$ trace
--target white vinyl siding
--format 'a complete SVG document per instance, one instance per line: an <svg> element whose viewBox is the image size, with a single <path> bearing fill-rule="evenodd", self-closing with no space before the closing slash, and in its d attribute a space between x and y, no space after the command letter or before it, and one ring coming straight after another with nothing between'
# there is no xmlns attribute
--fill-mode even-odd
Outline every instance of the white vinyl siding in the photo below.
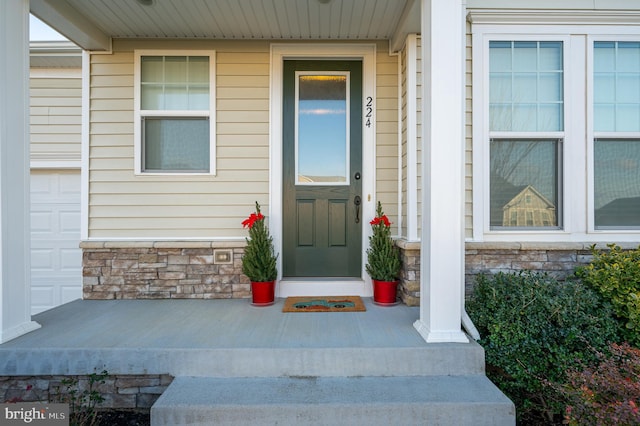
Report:
<svg viewBox="0 0 640 426"><path fill-rule="evenodd" d="M81 138L80 132L81 124L81 74L79 69L63 69L59 70L43 69L32 70L30 82L30 147L32 164L37 167L44 167L48 164L64 162L67 168L71 161L78 168L80 164Z"/></svg>
<svg viewBox="0 0 640 426"><path fill-rule="evenodd" d="M270 43L266 41L161 41L115 40L113 54L91 54L91 111L89 165L89 239L241 239L245 234L240 223L253 209L257 200L269 216L269 124ZM134 49L184 51L186 55L191 50L216 50L216 175L137 175L134 170ZM378 163L384 171L378 174L377 186L386 210L395 213L397 202L397 71L396 58L387 54L387 43L378 43L378 73L384 76L378 80L377 97Z"/></svg>
<svg viewBox="0 0 640 426"><path fill-rule="evenodd" d="M376 185L377 199L382 203L385 214L391 217L397 217L398 213L398 61L400 57L387 55L388 47L386 43L378 43L376 58L377 62L376 67L376 98L374 102L377 135L376 136ZM393 232L398 233L397 227ZM395 222L393 226L398 226Z"/></svg>
<svg viewBox="0 0 640 426"><path fill-rule="evenodd" d="M265 42L216 42L116 41L112 55L92 54L90 181L89 212L89 237L93 239L127 238L146 239L185 239L239 238L243 235L240 223L245 213L253 208L254 199L264 204L268 193L268 94L269 44ZM134 175L133 99L134 49L165 49L169 44L172 50L185 48L185 53L197 46L198 50L216 50L217 74L217 108L216 175L175 175L161 176Z"/></svg>

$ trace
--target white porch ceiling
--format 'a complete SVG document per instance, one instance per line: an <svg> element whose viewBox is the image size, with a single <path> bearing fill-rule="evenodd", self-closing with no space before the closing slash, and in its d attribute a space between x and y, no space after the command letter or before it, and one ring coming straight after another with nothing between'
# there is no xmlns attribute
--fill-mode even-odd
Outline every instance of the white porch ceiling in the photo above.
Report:
<svg viewBox="0 0 640 426"><path fill-rule="evenodd" d="M151 0L150 5L141 4L150 1L126 0L31 0L31 13L83 48L89 50L109 50L109 40L116 38L185 38L303 40L365 40L388 39L396 49L401 47L406 34L420 31L419 0Z"/></svg>

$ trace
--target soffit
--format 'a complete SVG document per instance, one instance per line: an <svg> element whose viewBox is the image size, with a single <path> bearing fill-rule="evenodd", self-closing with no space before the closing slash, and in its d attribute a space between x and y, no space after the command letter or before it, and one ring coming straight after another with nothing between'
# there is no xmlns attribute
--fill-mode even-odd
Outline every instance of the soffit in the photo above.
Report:
<svg viewBox="0 0 640 426"><path fill-rule="evenodd" d="M31 12L59 32L86 49L105 50L104 38L192 38L223 39L324 40L368 40L400 38L410 32L419 32L419 13L414 12L420 1L412 0L154 0L147 7L137 0L31 0Z"/></svg>

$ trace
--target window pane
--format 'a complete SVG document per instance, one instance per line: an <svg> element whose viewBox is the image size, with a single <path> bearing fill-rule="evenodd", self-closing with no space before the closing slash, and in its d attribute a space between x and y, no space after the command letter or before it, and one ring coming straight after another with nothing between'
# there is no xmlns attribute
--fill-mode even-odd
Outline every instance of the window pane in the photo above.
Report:
<svg viewBox="0 0 640 426"><path fill-rule="evenodd" d="M615 52L616 42L596 42L594 45L594 71L598 73L603 72L613 72L615 69Z"/></svg>
<svg viewBox="0 0 640 426"><path fill-rule="evenodd" d="M640 68L640 43L636 42L618 42L616 71L621 72L637 72Z"/></svg>
<svg viewBox="0 0 640 426"><path fill-rule="evenodd" d="M512 72L512 43L508 41L492 41L490 44L490 73L499 72Z"/></svg>
<svg viewBox="0 0 640 426"><path fill-rule="evenodd" d="M617 132L635 132L640 131L640 43L634 42L594 42L594 73L593 77L594 85L594 131L599 132Z"/></svg>
<svg viewBox="0 0 640 426"><path fill-rule="evenodd" d="M517 71L529 71L538 69L537 60L537 54L538 42L513 42L513 69Z"/></svg>
<svg viewBox="0 0 640 426"><path fill-rule="evenodd" d="M490 227L559 227L559 192L560 182L558 174L559 156L559 142L554 140L492 140L490 144Z"/></svg>
<svg viewBox="0 0 640 426"><path fill-rule="evenodd" d="M191 85L189 88L188 101L188 110L205 110L209 108L209 94L208 85L206 86Z"/></svg>
<svg viewBox="0 0 640 426"><path fill-rule="evenodd" d="M164 109L164 86L161 84L146 84L141 87L141 109L146 110L153 110Z"/></svg>
<svg viewBox="0 0 640 426"><path fill-rule="evenodd" d="M348 174L347 135L347 75L300 75L298 90L298 128L296 154L296 162L298 178L297 184L312 183L346 183Z"/></svg>
<svg viewBox="0 0 640 426"><path fill-rule="evenodd" d="M180 56L166 56L165 59L165 83L185 83L187 80L187 58Z"/></svg>
<svg viewBox="0 0 640 426"><path fill-rule="evenodd" d="M603 104L594 104L594 128L602 130L611 129L615 129L615 104Z"/></svg>
<svg viewBox="0 0 640 426"><path fill-rule="evenodd" d="M492 73L490 77L490 103L493 105L498 103L505 99L512 99L512 77L510 73Z"/></svg>
<svg viewBox="0 0 640 426"><path fill-rule="evenodd" d="M188 81L191 83L204 83L208 84L209 80L209 57L189 57L189 74Z"/></svg>
<svg viewBox="0 0 640 426"><path fill-rule="evenodd" d="M537 131L537 105L533 104L526 104L521 103L513 105L512 120L512 131Z"/></svg>
<svg viewBox="0 0 640 426"><path fill-rule="evenodd" d="M512 77L513 79L513 97L512 99L516 104L536 102L538 95L538 90L536 90L537 80L538 76L534 73L514 73Z"/></svg>
<svg viewBox="0 0 640 426"><path fill-rule="evenodd" d="M186 85L166 85L164 93L164 105L163 109L168 110L188 110L188 94Z"/></svg>
<svg viewBox="0 0 640 426"><path fill-rule="evenodd" d="M202 118L182 118L178 119L164 118L148 118L143 119L144 133L144 171L186 171L209 172L209 151L210 147L209 138L209 120Z"/></svg>
<svg viewBox="0 0 640 426"><path fill-rule="evenodd" d="M557 103L553 104L544 104L540 103L538 107L538 112L537 116L538 120L537 125L537 130L540 131L548 130L551 131L562 127L563 112L562 105Z"/></svg>
<svg viewBox="0 0 640 426"><path fill-rule="evenodd" d="M562 46L560 42L540 42L539 56L540 58L540 65L539 69L543 70L554 71L560 71L563 69L562 58Z"/></svg>
<svg viewBox="0 0 640 426"><path fill-rule="evenodd" d="M563 73L562 42L490 42L490 73L489 77L490 93L490 131L563 131Z"/></svg>
<svg viewBox="0 0 640 426"><path fill-rule="evenodd" d="M596 140L594 144L594 194L595 228L640 228L640 140Z"/></svg>
<svg viewBox="0 0 640 426"><path fill-rule="evenodd" d="M638 104L640 101L640 73L636 72L637 73L618 73L617 78L616 85L622 89L616 92L616 102L621 103L629 103Z"/></svg>
<svg viewBox="0 0 640 426"><path fill-rule="evenodd" d="M141 58L141 81L149 83L156 82L162 82L164 77L163 76L163 72L164 66L163 61L163 57L159 56L145 56Z"/></svg>
<svg viewBox="0 0 640 426"><path fill-rule="evenodd" d="M209 57L203 56L143 56L141 60L141 110L206 110L210 109L209 94Z"/></svg>
<svg viewBox="0 0 640 426"><path fill-rule="evenodd" d="M635 132L640 131L640 104L618 104L615 110L615 117L616 121L615 126L615 131L626 132Z"/></svg>
<svg viewBox="0 0 640 426"><path fill-rule="evenodd" d="M614 97L616 93L615 89L616 85L615 78L615 74L607 72L603 72L594 74L594 102L598 105L606 103L611 103L615 102L615 97Z"/></svg>

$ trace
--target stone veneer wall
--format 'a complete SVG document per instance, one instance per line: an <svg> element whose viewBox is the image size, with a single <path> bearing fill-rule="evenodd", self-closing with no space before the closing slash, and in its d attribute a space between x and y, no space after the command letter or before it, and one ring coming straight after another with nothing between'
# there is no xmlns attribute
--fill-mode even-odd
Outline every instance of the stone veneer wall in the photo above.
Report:
<svg viewBox="0 0 640 426"><path fill-rule="evenodd" d="M405 240L397 240L395 245L399 246L402 266L400 273L400 282L398 286L398 296L402 302L409 306L419 306L420 300L420 242L409 242Z"/></svg>
<svg viewBox="0 0 640 426"><path fill-rule="evenodd" d="M547 273L557 279L564 280L573 274L576 267L587 264L592 260L591 243L485 243L467 242L465 246L465 291L467 296L472 292L476 277L481 274L492 275L500 272L507 273L516 273L522 270L531 270L543 273ZM397 240L397 244L400 249L403 266L400 276L399 296L404 303L410 306L418 306L420 298L420 243ZM638 247L638 243L617 243L621 248L634 249ZM605 244L597 244L597 249L608 249Z"/></svg>
<svg viewBox="0 0 640 426"><path fill-rule="evenodd" d="M97 409L107 408L132 409L148 412L150 408L171 383L174 378L169 375L115 375L106 377L104 384L95 384L94 388L105 400L97 406ZM72 380L77 381L77 385L72 386L71 390L77 390L79 394L88 389L89 376L83 375L62 376L56 375L46 376L8 376L0 377L0 388L1 402L9 401L24 402L56 402L66 393L66 386L61 382L65 380Z"/></svg>
<svg viewBox="0 0 640 426"><path fill-rule="evenodd" d="M169 298L250 298L250 281L241 272L241 261L245 245L245 241L223 242L157 242L83 242L83 295L85 299L146 299ZM465 257L465 279L466 295L471 293L476 275L531 270L547 273L562 281L572 274L577 266L589 263L592 258L590 249L592 243L485 243L467 242ZM410 306L418 306L420 299L420 243L401 240L395 241L401 252L402 265L398 295L401 301ZM215 250L229 251L231 255L229 263L214 262ZM623 248L637 248L637 243L618 244ZM598 248L606 249L606 244L599 244Z"/></svg>
<svg viewBox="0 0 640 426"><path fill-rule="evenodd" d="M242 273L241 259L244 252L245 241L223 242L169 242L157 241L155 242L82 242L83 260L83 298L88 299L149 299L194 298L210 299L221 298L250 298L250 281ZM230 262L214 262L214 253L218 250L231 252Z"/></svg>

